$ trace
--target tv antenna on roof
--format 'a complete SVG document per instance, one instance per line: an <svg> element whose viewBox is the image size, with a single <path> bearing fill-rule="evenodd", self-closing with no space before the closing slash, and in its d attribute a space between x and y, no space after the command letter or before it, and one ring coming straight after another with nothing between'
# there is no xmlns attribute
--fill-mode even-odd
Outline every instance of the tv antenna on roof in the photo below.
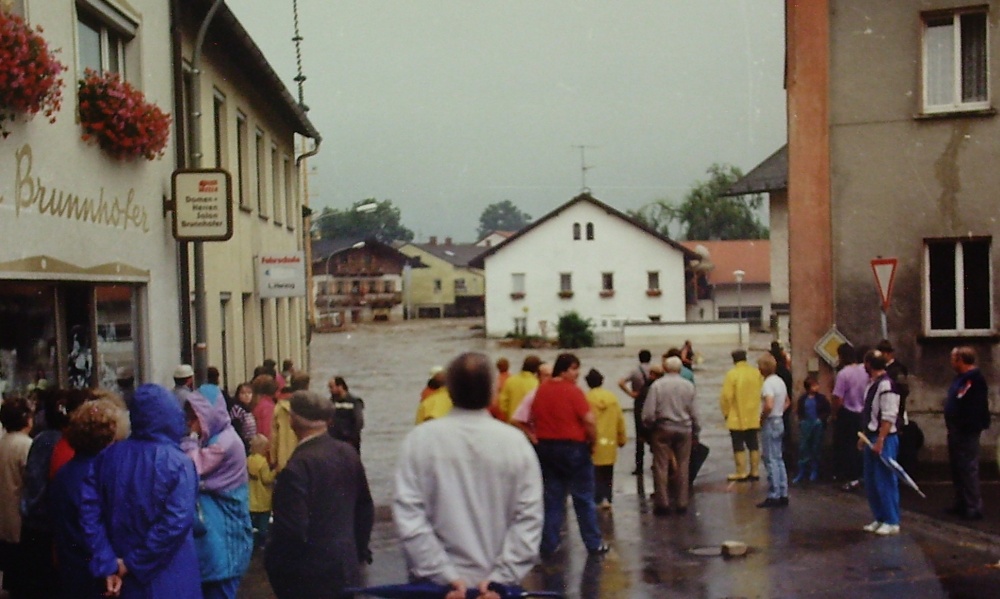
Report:
<svg viewBox="0 0 1000 599"><path fill-rule="evenodd" d="M581 191L585 193L589 193L589 189L586 184L586 175L587 171L595 167L586 164L585 151L588 148L595 148L598 146L588 145L577 145L573 147L580 149L581 161Z"/></svg>

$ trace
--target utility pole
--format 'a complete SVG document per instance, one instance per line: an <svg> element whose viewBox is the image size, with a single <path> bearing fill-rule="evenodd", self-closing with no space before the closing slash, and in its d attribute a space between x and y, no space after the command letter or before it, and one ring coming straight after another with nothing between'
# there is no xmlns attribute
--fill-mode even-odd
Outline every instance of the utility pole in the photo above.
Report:
<svg viewBox="0 0 1000 599"><path fill-rule="evenodd" d="M580 149L581 163L581 191L585 193L589 192L589 189L586 184L586 177L587 171L595 167L586 164L585 151L588 148L595 148L598 146L582 145L577 145L573 147Z"/></svg>

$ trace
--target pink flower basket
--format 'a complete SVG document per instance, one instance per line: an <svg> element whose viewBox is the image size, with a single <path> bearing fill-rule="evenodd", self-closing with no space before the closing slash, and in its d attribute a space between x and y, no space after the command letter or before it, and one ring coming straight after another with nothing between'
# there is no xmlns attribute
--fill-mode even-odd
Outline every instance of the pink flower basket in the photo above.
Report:
<svg viewBox="0 0 1000 599"><path fill-rule="evenodd" d="M162 157L169 139L171 116L152 103L147 102L143 93L133 87L116 73L109 72L99 73L87 68L84 78L78 83L78 95L80 122L84 132L82 139L96 144L109 154L120 159L131 159L140 157L150 160Z"/></svg>
<svg viewBox="0 0 1000 599"><path fill-rule="evenodd" d="M32 28L19 16L0 11L0 136L6 137L10 134L6 127L6 121L13 121L20 113L29 117L41 112L51 122L55 122L55 115L61 108L63 80L60 76L67 68L53 57L58 50L50 50L44 38L40 35L43 31L40 26Z"/></svg>

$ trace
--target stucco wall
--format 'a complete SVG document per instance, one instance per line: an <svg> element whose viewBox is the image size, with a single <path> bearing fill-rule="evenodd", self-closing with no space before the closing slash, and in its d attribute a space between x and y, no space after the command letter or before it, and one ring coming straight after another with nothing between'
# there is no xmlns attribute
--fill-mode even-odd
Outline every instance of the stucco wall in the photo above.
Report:
<svg viewBox="0 0 1000 599"><path fill-rule="evenodd" d="M486 328L488 336L502 336L513 330L515 317L526 317L528 334L540 334L539 321L546 321L548 335L553 335L560 314L574 310L584 317L598 320L602 315L644 320L651 315L659 315L662 321L682 321L685 317L683 258L682 252L627 222L586 201L582 200L530 231L486 259ZM572 240L572 225L579 222L584 229L587 222L595 223L595 240ZM525 298L518 300L511 300L512 273L525 273ZM646 297L647 271L659 271L661 297ZM600 298L603 271L614 273L615 297ZM567 300L558 297L562 272L572 273L573 297Z"/></svg>

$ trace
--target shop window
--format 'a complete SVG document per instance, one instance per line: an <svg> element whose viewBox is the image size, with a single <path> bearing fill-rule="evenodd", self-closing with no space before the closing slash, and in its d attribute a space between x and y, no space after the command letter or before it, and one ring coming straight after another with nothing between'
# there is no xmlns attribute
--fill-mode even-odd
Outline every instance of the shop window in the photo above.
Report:
<svg viewBox="0 0 1000 599"><path fill-rule="evenodd" d="M79 0L77 4L77 60L78 72L81 77L87 68L99 72L111 71L126 76L127 53L130 43L136 35L139 25L107 0Z"/></svg>
<svg viewBox="0 0 1000 599"><path fill-rule="evenodd" d="M55 313L56 298L54 285L5 281L0 288L0 392L5 394L26 392L29 388L43 380L50 384L58 384L58 348Z"/></svg>
<svg viewBox="0 0 1000 599"><path fill-rule="evenodd" d="M923 18L923 65L924 111L930 113L989 108L988 51L988 36L987 13L985 9L979 8L972 10L925 14Z"/></svg>
<svg viewBox="0 0 1000 599"><path fill-rule="evenodd" d="M927 241L925 245L925 324L928 335L979 334L990 334L992 330L992 282L990 239L966 239L962 240L939 240Z"/></svg>

